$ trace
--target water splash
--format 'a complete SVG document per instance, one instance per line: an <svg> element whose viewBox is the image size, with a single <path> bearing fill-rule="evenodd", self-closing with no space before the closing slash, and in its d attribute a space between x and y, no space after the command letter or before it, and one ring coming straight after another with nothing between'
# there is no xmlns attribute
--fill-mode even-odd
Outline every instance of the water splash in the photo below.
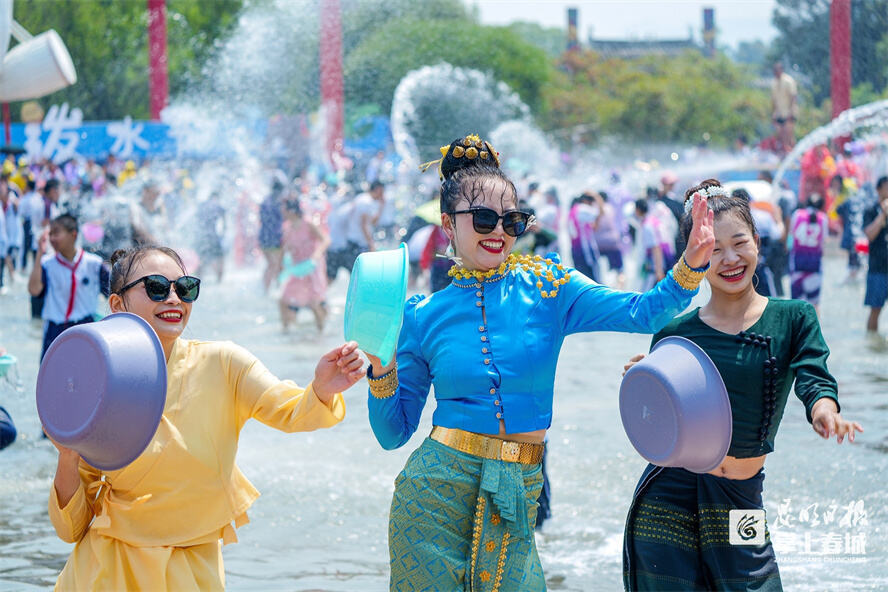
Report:
<svg viewBox="0 0 888 592"><path fill-rule="evenodd" d="M411 164L439 157L438 147L468 133L476 133L488 138L492 130L503 122L514 120L529 120L530 110L507 85L478 70L456 67L445 62L432 66L425 66L407 73L398 84L394 94L391 115L391 127L395 149L401 158Z"/></svg>
<svg viewBox="0 0 888 592"><path fill-rule="evenodd" d="M528 120L513 120L502 123L492 130L489 135L492 144L504 157L503 165L511 171L519 175L529 172L548 177L553 177L557 175L559 163L558 152L553 148L554 142Z"/></svg>
<svg viewBox="0 0 888 592"><path fill-rule="evenodd" d="M828 123L812 131L798 142L789 154L785 157L776 170L772 186L776 192L787 169L799 163L802 156L809 150L819 145L828 143L831 139L847 135L863 128L888 128L888 100L881 100L844 111Z"/></svg>

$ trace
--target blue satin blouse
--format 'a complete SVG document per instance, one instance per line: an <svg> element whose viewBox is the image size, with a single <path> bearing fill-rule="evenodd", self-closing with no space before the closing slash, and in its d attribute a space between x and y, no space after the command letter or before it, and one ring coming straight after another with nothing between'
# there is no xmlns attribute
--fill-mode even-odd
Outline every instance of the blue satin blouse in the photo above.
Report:
<svg viewBox="0 0 888 592"><path fill-rule="evenodd" d="M555 371L564 336L587 331L657 332L688 306L696 291L683 290L670 273L646 293L622 292L600 285L573 269L564 268L571 276L554 298L542 298L534 273L519 268L480 283L473 279L455 279L447 288L429 296L418 295L407 300L397 353L399 387L393 396L381 400L369 395L369 419L376 438L385 450L401 447L415 431L432 384L437 402L432 424L484 434L498 434L501 419L508 434L549 428L551 421ZM551 266L556 278L564 275ZM549 257L557 264L557 255Z"/></svg>

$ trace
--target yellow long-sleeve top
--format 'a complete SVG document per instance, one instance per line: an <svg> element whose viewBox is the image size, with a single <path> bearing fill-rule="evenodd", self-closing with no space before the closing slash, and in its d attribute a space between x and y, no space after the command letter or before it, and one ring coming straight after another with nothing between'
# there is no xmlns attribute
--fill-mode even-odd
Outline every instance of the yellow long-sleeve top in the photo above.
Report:
<svg viewBox="0 0 888 592"><path fill-rule="evenodd" d="M326 406L308 385L304 390L291 381L278 379L248 351L230 342L176 340L167 364L168 379L166 401L161 422L150 444L134 462L120 470L103 472L80 461L81 485L66 506L61 509L54 486L51 490L48 513L60 539L78 543L59 579L56 589L191 588L216 588L224 585L218 540L228 543L237 541L232 522L238 527L248 522L246 511L259 494L235 464L239 432L250 417L285 432L306 431L333 426L344 418L345 404L339 393ZM176 557L168 548L191 548L191 555ZM189 572L163 575L163 570ZM159 560L156 547L165 547Z"/></svg>

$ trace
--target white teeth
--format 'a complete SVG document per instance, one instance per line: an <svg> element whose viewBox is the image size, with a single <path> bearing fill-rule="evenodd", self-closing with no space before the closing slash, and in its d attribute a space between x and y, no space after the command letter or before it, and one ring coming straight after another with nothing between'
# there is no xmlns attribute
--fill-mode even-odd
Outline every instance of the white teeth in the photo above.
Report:
<svg viewBox="0 0 888 592"><path fill-rule="evenodd" d="M481 241L480 245L481 244L484 246L492 248L497 248L501 247L504 243L501 241Z"/></svg>
<svg viewBox="0 0 888 592"><path fill-rule="evenodd" d="M161 318L170 319L174 318L177 319L181 318L182 315L179 313L163 313L159 315L157 315Z"/></svg>
<svg viewBox="0 0 888 592"><path fill-rule="evenodd" d="M744 273L745 269L740 269L733 272L727 273L721 273L720 275L723 277L730 278L739 276Z"/></svg>

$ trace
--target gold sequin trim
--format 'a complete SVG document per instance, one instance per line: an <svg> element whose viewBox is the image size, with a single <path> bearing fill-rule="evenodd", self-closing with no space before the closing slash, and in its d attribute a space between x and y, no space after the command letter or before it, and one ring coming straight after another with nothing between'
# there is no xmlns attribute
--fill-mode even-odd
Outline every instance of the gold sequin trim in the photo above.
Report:
<svg viewBox="0 0 888 592"><path fill-rule="evenodd" d="M506 556L506 552L510 538L510 533L506 532L503 536L502 544L497 567L496 578L491 592L498 592L504 572L504 565Z"/></svg>
<svg viewBox="0 0 888 592"><path fill-rule="evenodd" d="M470 589L474 591L475 568L478 550L480 542L483 525L483 517L486 500L483 496L479 496L477 500L473 526L473 534L471 555L470 576Z"/></svg>
<svg viewBox="0 0 888 592"><path fill-rule="evenodd" d="M553 298L557 296L560 287L570 281L570 274L564 271L563 265L555 262L551 259L544 259L540 256L510 254L506 260L497 267L486 271L470 270L462 267L454 266L448 271L448 275L458 280L463 279L475 279L474 288L484 282L495 281L503 278L507 271L519 269L523 269L537 277L536 286L543 298ZM549 290L544 290L544 281L552 285ZM561 277L555 277L556 271L560 273Z"/></svg>

